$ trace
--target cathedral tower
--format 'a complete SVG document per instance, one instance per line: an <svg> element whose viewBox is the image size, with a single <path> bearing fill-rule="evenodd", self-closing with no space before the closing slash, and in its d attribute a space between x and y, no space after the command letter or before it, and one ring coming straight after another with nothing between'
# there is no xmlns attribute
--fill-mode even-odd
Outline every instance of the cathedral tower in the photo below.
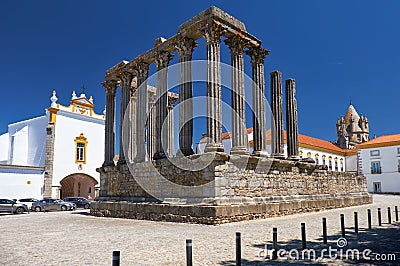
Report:
<svg viewBox="0 0 400 266"><path fill-rule="evenodd" d="M343 149L351 149L355 147L355 145L365 142L369 140L369 132L368 119L364 116L359 116L353 105L350 100L350 104L345 116L338 119L336 123L338 139L336 145Z"/></svg>

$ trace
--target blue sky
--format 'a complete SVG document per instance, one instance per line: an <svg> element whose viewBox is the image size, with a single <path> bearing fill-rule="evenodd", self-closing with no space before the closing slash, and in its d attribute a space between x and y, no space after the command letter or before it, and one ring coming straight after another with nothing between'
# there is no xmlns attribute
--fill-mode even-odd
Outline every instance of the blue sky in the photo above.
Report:
<svg viewBox="0 0 400 266"><path fill-rule="evenodd" d="M369 118L371 134L383 135L399 132L398 103L400 96L400 66L399 1L373 1L365 0L353 1L289 0L271 1L98 1L4 1L0 2L0 78L1 82L0 113L0 133L6 132L8 124L43 114L45 108L50 105L51 91L56 89L60 104L68 104L73 89L78 90L84 83L88 97L93 94L98 114L104 110L105 93L101 85L106 70L123 59L130 60L152 47L155 39L160 36L169 37L175 34L179 25L210 6L215 5L244 22L249 32L262 40L263 46L271 51L265 65L267 95L269 99L269 72L276 69L282 71L284 79L295 78L297 82L297 94L300 133L328 140L336 140L335 121L346 112L350 98L358 111ZM229 63L228 49L222 50L222 62ZM195 53L195 58L206 58L200 47ZM251 75L250 63L246 58L246 72ZM203 127L199 127L195 140L203 133Z"/></svg>

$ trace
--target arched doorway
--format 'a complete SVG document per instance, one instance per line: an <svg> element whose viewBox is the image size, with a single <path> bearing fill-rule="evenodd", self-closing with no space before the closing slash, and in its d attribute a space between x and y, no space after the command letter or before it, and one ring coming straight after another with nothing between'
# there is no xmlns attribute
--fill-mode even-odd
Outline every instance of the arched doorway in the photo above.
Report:
<svg viewBox="0 0 400 266"><path fill-rule="evenodd" d="M94 178L86 174L75 173L77 174L72 174L62 179L60 183L61 187L60 188L60 198L62 199L68 197L83 197L88 198L89 196L93 198L95 197L95 187L98 183Z"/></svg>

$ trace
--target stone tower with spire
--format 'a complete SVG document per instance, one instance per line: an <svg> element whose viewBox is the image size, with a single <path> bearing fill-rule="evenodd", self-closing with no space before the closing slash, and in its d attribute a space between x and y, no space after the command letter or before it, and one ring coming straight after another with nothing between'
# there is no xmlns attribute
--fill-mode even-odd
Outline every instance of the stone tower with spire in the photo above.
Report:
<svg viewBox="0 0 400 266"><path fill-rule="evenodd" d="M343 116L337 120L336 124L337 132L338 139L336 145L343 149L351 149L355 147L355 145L365 142L369 140L369 130L368 121L367 117L358 114L350 100L350 104L346 113L344 117Z"/></svg>

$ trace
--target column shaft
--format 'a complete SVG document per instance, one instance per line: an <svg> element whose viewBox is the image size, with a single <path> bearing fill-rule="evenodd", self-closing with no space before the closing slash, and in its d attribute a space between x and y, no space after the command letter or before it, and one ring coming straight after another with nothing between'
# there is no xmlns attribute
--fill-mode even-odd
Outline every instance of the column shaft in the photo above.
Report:
<svg viewBox="0 0 400 266"><path fill-rule="evenodd" d="M225 42L230 48L231 57L232 73L232 85L231 99L232 105L232 145L231 154L248 154L248 137L246 127L245 113L244 82L244 60L243 56L246 43L240 36L235 36L225 41Z"/></svg>
<svg viewBox="0 0 400 266"><path fill-rule="evenodd" d="M130 112L131 130L129 152L130 159L131 161L135 161L136 155L136 96L137 98L136 93L137 88L136 85L136 80L135 82L135 86L133 86L131 90L130 107Z"/></svg>
<svg viewBox="0 0 400 266"><path fill-rule="evenodd" d="M168 65L173 56L170 52L160 52L156 58L155 63L157 67L157 79L156 120L156 136L158 136L156 139L156 150L154 154L154 159L159 159L167 157L169 132L169 124L166 120L168 113Z"/></svg>
<svg viewBox="0 0 400 266"><path fill-rule="evenodd" d="M253 154L257 156L268 155L266 151L266 104L265 93L264 70L264 62L265 56L269 54L269 51L266 50L259 46L248 49L247 54L251 57L253 86L252 89L253 121L253 135L254 149Z"/></svg>
<svg viewBox="0 0 400 266"><path fill-rule="evenodd" d="M146 126L148 102L147 95L147 82L149 65L145 62L141 62L136 66L138 86L137 94L136 115L136 148L137 146L136 162L144 162L146 159L146 137L145 126Z"/></svg>
<svg viewBox="0 0 400 266"><path fill-rule="evenodd" d="M170 93L170 94L168 97L168 137L168 148L167 153L169 157L173 157L174 155L174 130L174 110L173 112L175 101L176 103L177 98L174 97L174 94Z"/></svg>
<svg viewBox="0 0 400 266"><path fill-rule="evenodd" d="M296 88L294 79L288 79L285 84L286 94L286 118L287 140L287 152L288 158L296 159L298 156L298 125L297 106L297 102L295 98Z"/></svg>
<svg viewBox="0 0 400 266"><path fill-rule="evenodd" d="M125 164L130 156L129 151L131 132L130 109L128 112L127 109L128 109L131 97L131 86L133 77L132 73L126 72L121 73L121 90L120 113L120 131L119 133L120 147L118 165Z"/></svg>
<svg viewBox="0 0 400 266"><path fill-rule="evenodd" d="M115 154L115 138L116 104L116 90L118 85L116 81L109 80L102 83L106 90L106 110L105 133L105 160L102 166L115 166L113 159Z"/></svg>
<svg viewBox="0 0 400 266"><path fill-rule="evenodd" d="M193 120L192 85L192 67L191 63L193 50L197 44L194 40L187 38L183 38L176 46L179 54L180 72L179 105L179 149L180 153L186 156L194 154L192 147L193 137Z"/></svg>
<svg viewBox="0 0 400 266"><path fill-rule="evenodd" d="M155 104L156 96L156 90L152 90L148 89L148 108L147 131L148 131L147 138L147 149L148 159L152 159L154 154L156 151L156 138L157 140L156 131L156 108Z"/></svg>
<svg viewBox="0 0 400 266"><path fill-rule="evenodd" d="M208 141L205 148L205 152L223 152L224 148L222 144L222 112L221 89L221 79L220 56L220 30L219 26L215 24L211 24L203 32L206 40L207 62L207 88L206 92L207 100L207 133Z"/></svg>
<svg viewBox="0 0 400 266"><path fill-rule="evenodd" d="M271 150L272 156L277 157L283 157L284 153L284 148L283 125L283 118L282 95L282 76L281 72L277 71L270 72L271 82L271 112L272 110L271 119Z"/></svg>

